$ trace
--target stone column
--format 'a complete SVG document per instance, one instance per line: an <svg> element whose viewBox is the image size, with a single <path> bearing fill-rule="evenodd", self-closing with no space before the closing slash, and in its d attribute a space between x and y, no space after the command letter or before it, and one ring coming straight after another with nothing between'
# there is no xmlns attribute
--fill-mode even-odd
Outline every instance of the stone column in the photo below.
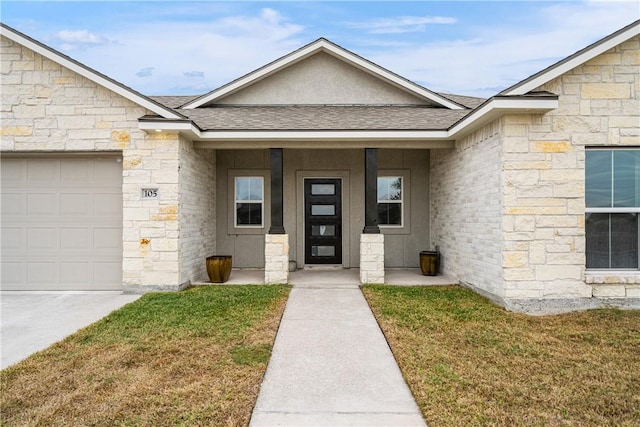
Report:
<svg viewBox="0 0 640 427"><path fill-rule="evenodd" d="M265 234L265 284L284 284L288 283L289 240L288 234Z"/></svg>
<svg viewBox="0 0 640 427"><path fill-rule="evenodd" d="M362 284L371 284L376 283L381 284L385 281L384 258L384 234L366 234L362 233L360 243L360 280Z"/></svg>

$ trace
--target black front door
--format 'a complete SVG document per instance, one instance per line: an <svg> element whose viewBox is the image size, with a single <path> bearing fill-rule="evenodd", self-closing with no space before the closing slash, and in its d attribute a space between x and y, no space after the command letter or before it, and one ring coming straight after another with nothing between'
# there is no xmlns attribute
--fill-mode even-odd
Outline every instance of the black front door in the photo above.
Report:
<svg viewBox="0 0 640 427"><path fill-rule="evenodd" d="M342 219L341 196L341 180L333 178L329 179L314 179L304 179L305 211L305 264L342 264Z"/></svg>

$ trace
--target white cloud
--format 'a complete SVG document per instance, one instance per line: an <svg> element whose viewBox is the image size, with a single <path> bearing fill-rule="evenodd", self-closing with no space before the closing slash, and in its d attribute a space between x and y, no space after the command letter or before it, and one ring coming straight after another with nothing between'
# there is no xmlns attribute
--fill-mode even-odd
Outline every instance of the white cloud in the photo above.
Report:
<svg viewBox="0 0 640 427"><path fill-rule="evenodd" d="M373 61L423 85L433 90L451 93L489 97L585 47L630 23L640 16L636 2L594 2L580 3L568 2L543 6L536 15L528 16L526 20L516 17L500 26L475 26L468 32L471 36L457 40L435 42L413 43L407 47L379 50L374 46L366 56Z"/></svg>
<svg viewBox="0 0 640 427"><path fill-rule="evenodd" d="M119 41L77 53L78 60L117 80L147 95L188 94L198 94L222 85L302 46L307 41L296 38L305 27L293 23L273 9L263 9L255 15L224 17L209 21L178 20L164 21L142 21L108 34L109 39ZM131 76L153 66L153 74L140 79ZM194 85L194 77L201 77L202 81Z"/></svg>
<svg viewBox="0 0 640 427"><path fill-rule="evenodd" d="M88 30L61 30L54 35L54 37L59 44L60 42L59 48L64 51L69 51L107 44L110 42L105 36L89 32Z"/></svg>
<svg viewBox="0 0 640 427"><path fill-rule="evenodd" d="M436 16L431 17L427 16L400 16L402 17L377 19L366 22L351 22L345 23L348 27L365 30L372 34L393 34L424 31L428 25L437 24L453 24L457 22L457 18Z"/></svg>
<svg viewBox="0 0 640 427"><path fill-rule="evenodd" d="M136 73L136 76L141 77L148 77L152 76L152 73L154 69L154 67L147 67L142 69Z"/></svg>

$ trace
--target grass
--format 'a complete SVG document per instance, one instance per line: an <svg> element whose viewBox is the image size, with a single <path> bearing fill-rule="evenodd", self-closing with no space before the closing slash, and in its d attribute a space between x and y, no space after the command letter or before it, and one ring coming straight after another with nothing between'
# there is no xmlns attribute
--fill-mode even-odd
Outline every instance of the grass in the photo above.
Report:
<svg viewBox="0 0 640 427"><path fill-rule="evenodd" d="M406 380L429 426L522 425L545 426L640 426L640 312L605 309L552 316L536 317L506 312L475 293L459 287L394 287L381 285L364 287L363 291L386 336Z"/></svg>
<svg viewBox="0 0 640 427"><path fill-rule="evenodd" d="M216 425L247 425L257 396L289 290L286 286L212 286L193 288L184 292L147 294L103 319L24 361L0 372L0 424L10 426L40 425L55 426L81 425L104 426Z"/></svg>

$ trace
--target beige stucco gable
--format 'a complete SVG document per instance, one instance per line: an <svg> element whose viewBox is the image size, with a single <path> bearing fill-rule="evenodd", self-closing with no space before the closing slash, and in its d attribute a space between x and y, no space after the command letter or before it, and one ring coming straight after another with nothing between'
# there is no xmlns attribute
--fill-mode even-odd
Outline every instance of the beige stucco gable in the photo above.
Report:
<svg viewBox="0 0 640 427"><path fill-rule="evenodd" d="M216 104L235 105L298 105L302 104L361 105L373 104L418 105L429 105L427 101L391 85L372 75L325 52L319 52L302 60L217 101Z"/></svg>

